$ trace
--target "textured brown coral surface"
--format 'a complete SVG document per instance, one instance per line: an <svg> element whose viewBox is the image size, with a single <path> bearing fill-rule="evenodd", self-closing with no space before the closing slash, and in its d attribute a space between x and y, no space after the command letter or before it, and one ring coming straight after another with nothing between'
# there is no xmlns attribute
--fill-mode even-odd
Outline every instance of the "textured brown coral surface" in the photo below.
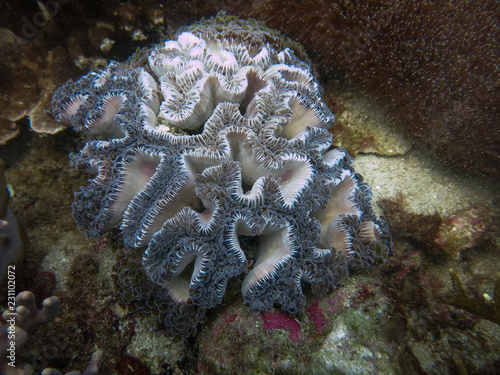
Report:
<svg viewBox="0 0 500 375"><path fill-rule="evenodd" d="M278 29L302 43L325 75L345 75L350 82L384 105L409 135L423 141L439 158L468 171L499 175L500 107L498 60L500 56L496 43L500 35L498 24L499 11L498 2L493 0L473 2L463 0L451 1L385 0L381 1L343 0L333 2L312 0L298 1L271 1L254 1L247 11L255 17L265 20L268 26Z"/></svg>
<svg viewBox="0 0 500 375"><path fill-rule="evenodd" d="M17 136L19 127L26 124L26 116L32 129L38 132L53 134L65 128L55 123L48 113L50 98L55 88L70 78L75 78L88 71L107 65L107 59L123 59L136 49L156 40L163 29L163 14L158 11L160 4L112 1L83 2L71 0L21 1L8 0L3 2L0 14L0 73L2 77L0 81L0 145Z"/></svg>

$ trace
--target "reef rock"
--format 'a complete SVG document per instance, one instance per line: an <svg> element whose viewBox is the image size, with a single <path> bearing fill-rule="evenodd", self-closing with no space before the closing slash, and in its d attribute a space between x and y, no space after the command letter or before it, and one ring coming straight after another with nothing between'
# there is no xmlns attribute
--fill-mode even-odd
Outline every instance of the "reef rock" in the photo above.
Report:
<svg viewBox="0 0 500 375"><path fill-rule="evenodd" d="M102 72L89 74L58 89L52 99L52 113L57 122L72 125L75 130L90 139L81 151L71 156L72 165L96 176L74 196L73 213L78 226L92 237L99 237L119 224L125 248L117 251L116 282L123 302L153 312L173 335L189 333L203 319L205 311L221 303L229 280L244 274L241 289L245 303L253 310L266 310L276 305L289 312L300 312L305 306L303 283L310 284L315 294L326 294L347 276L349 269L363 268L386 260L393 247L385 221L376 216L372 208L370 189L353 169L351 160L344 150L332 147L332 137L327 129L333 125L334 117L322 101L319 87L308 64L300 59L302 48L256 21L244 21L223 15L180 30L176 38L139 53L125 64L113 62Z"/></svg>

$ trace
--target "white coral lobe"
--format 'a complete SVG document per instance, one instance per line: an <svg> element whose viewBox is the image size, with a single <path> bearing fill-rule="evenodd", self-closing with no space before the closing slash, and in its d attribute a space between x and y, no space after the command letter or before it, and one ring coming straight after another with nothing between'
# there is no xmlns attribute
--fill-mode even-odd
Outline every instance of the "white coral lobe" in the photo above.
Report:
<svg viewBox="0 0 500 375"><path fill-rule="evenodd" d="M270 226L264 230L260 236L260 245L257 251L256 259L251 270L245 278L242 285L242 292L244 295L250 292L252 287L257 284L264 284L266 280L275 277L277 268L288 260L293 256L293 244L291 238L291 229L288 225L283 228L274 228Z"/></svg>
<svg viewBox="0 0 500 375"><path fill-rule="evenodd" d="M158 316L172 335L189 332L203 317L205 310L222 303L227 284L243 274L241 290L246 304L253 310L266 310L277 304L286 311L297 312L306 306L301 284L309 282L316 293L327 293L347 276L349 268L361 268L385 260L393 247L386 223L372 212L370 189L353 169L351 160L344 150L334 148L329 130L335 121L333 115L321 100L320 88L308 64L295 55L301 49L290 41L254 22L222 17L203 21L180 33L176 38L139 53L139 57L121 65L113 61L102 73L91 73L58 89L53 98L52 108L55 119L92 138L80 152L71 156L72 165L96 175L89 185L74 194L73 214L79 227L95 238L119 224L127 256L117 258L117 285L123 301L139 308L158 308ZM144 53L148 54L148 64L144 64Z"/></svg>
<svg viewBox="0 0 500 375"><path fill-rule="evenodd" d="M70 124L72 116L75 115L80 106L85 103L85 102L89 95L82 95L78 94L73 97L70 97L67 102L62 105L59 116L57 120L65 124Z"/></svg>
<svg viewBox="0 0 500 375"><path fill-rule="evenodd" d="M326 208L314 211L312 215L319 220L322 228L320 246L326 249L334 249L337 253L349 254L351 246L351 242L350 235L343 224L342 219L348 216L360 217L361 212L355 200L355 195L357 188L357 182L349 172L342 176L342 180L333 188L332 194L327 204Z"/></svg>
<svg viewBox="0 0 500 375"><path fill-rule="evenodd" d="M189 290L192 285L201 280L206 272L207 255L201 247L194 243L191 243L177 253L170 266L174 272L165 283L164 281L164 285L168 290L170 295L176 302L186 302L190 297Z"/></svg>
<svg viewBox="0 0 500 375"><path fill-rule="evenodd" d="M161 161L161 156L149 153L143 149L138 149L137 154L130 158L131 160L123 161L122 170L121 182L115 194L114 202L111 208L113 212L113 217L112 222L117 223L120 221L133 198L147 185L155 173Z"/></svg>
<svg viewBox="0 0 500 375"><path fill-rule="evenodd" d="M281 192L283 199L285 205L291 207L296 201L303 189L308 185L311 180L313 169L308 160L304 157L293 155L288 155L283 158L284 162L283 166L277 171L270 174L278 179Z"/></svg>
<svg viewBox="0 0 500 375"><path fill-rule="evenodd" d="M98 104L98 106L94 112L90 112L85 123L85 132L90 135L93 135L97 137L112 138L122 138L125 134L114 122L115 117L121 108L123 103L128 99L125 95L116 93L108 93L103 95L102 99Z"/></svg>
<svg viewBox="0 0 500 375"><path fill-rule="evenodd" d="M292 139L301 133L308 127L323 127L329 123L324 123L316 110L308 108L295 96L289 100L289 104L292 114L290 119L279 135L288 139Z"/></svg>

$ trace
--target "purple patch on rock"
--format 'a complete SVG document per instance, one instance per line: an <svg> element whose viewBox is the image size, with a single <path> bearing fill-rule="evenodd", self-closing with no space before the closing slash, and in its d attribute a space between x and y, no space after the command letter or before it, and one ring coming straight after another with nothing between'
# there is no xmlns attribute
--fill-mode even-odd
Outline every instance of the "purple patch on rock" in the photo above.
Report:
<svg viewBox="0 0 500 375"><path fill-rule="evenodd" d="M315 300L307 310L308 314L308 319L314 323L316 327L316 333L321 333L323 329L326 325L328 323L328 319L325 318L323 314L322 310L319 306L319 302Z"/></svg>
<svg viewBox="0 0 500 375"><path fill-rule="evenodd" d="M279 312L268 311L261 314L261 318L264 323L264 329L268 331L273 331L277 329L281 329L285 330L289 332L289 337L292 342L297 343L299 340L301 332L301 328L300 324L297 320L290 316Z"/></svg>

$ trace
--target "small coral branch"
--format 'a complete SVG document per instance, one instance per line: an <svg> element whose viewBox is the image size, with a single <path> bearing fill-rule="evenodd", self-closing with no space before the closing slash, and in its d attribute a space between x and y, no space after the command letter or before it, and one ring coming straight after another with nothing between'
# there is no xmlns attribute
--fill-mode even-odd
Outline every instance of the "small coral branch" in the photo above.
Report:
<svg viewBox="0 0 500 375"><path fill-rule="evenodd" d="M30 291L25 291L18 294L16 298L16 312L17 314L16 325L24 330L28 330L33 327L53 321L59 312L60 302L58 298L54 296L48 298L43 301L42 310L38 310L36 304L34 294ZM9 316L10 312L4 312L4 320L6 315Z"/></svg>
<svg viewBox="0 0 500 375"><path fill-rule="evenodd" d="M4 312L2 316L5 324L0 323L0 373L8 375L19 375L25 374L24 365L19 365L16 361L19 351L24 345L27 340L27 331L33 327L50 322L54 320L59 310L60 302L57 297L51 297L44 300L42 310L38 310L36 304L34 294L29 291L25 291L18 294L15 300L15 311L13 306L9 306L10 309Z"/></svg>
<svg viewBox="0 0 500 375"><path fill-rule="evenodd" d="M43 301L41 311L37 307L34 294L30 291L23 291L16 296L14 305L8 305L8 309L2 315L4 323L0 323L0 374L5 375L24 375L32 371L30 365L20 364L18 360L19 350L23 347L27 340L27 331L34 327L54 321L59 311L60 305L60 299L54 296L48 298ZM102 360L102 351L96 351L92 357L90 364L83 373L83 375L97 375L100 364ZM54 369L48 368L41 372L45 375L55 375L61 373ZM70 372L69 375L79 375L81 372Z"/></svg>

